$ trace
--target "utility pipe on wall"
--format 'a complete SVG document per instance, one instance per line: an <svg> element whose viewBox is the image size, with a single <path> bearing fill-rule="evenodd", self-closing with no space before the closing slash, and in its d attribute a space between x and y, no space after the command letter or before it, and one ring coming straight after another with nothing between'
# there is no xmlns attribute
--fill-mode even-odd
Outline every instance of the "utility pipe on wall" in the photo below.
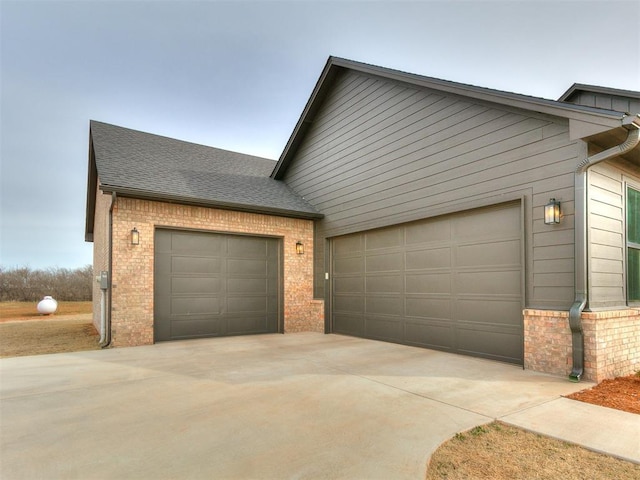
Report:
<svg viewBox="0 0 640 480"><path fill-rule="evenodd" d="M108 272L107 287L103 292L106 297L106 313L104 321L104 337L99 344L101 348L105 348L109 346L111 342L111 326L112 304L112 270L113 261L112 263L113 225L113 211L116 201L116 193L112 191L112 199L109 211L108 245Z"/></svg>
<svg viewBox="0 0 640 480"><path fill-rule="evenodd" d="M588 199L587 192L588 188L587 175L588 169L598 163L623 154L630 151L640 143L640 115L624 118L622 125L628 127L629 131L626 140L622 143L597 154L585 158L579 165L575 173L575 271L575 299L569 313L569 322L572 338L572 345L573 367L568 379L579 382L584 372L584 339L581 316L588 302L587 267L587 237L588 215L587 209Z"/></svg>

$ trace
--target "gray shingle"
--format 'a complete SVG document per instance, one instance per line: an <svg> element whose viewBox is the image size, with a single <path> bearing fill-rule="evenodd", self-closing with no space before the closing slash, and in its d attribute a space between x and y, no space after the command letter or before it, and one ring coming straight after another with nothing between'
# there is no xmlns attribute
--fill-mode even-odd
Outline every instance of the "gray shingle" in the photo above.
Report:
<svg viewBox="0 0 640 480"><path fill-rule="evenodd" d="M191 143L116 126L91 120L91 134L98 177L104 190L123 193L128 195L240 209L250 211L285 214L307 218L321 218L316 210L281 181L272 179L270 175L276 163L272 160Z"/></svg>

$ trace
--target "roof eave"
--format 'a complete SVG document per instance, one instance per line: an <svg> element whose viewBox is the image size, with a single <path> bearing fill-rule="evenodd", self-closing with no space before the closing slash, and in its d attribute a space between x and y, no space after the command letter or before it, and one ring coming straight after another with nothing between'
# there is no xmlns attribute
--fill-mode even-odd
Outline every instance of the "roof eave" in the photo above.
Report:
<svg viewBox="0 0 640 480"><path fill-rule="evenodd" d="M87 177L87 192L85 218L85 242L93 242L93 238L95 218L95 208L97 188L98 178L93 145L93 141L90 130L89 135L88 170Z"/></svg>
<svg viewBox="0 0 640 480"><path fill-rule="evenodd" d="M187 205L238 211L261 214L311 220L318 220L324 218L323 214L316 212L284 209L272 207L201 199L183 196L160 193L110 185L100 184L100 190L106 193L110 193L115 192L118 196L170 203L178 203L183 205Z"/></svg>

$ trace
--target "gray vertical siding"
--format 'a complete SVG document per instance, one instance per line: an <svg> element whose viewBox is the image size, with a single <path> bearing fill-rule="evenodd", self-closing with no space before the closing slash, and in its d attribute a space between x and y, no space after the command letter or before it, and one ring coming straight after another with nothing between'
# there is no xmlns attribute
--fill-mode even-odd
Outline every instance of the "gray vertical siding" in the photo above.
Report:
<svg viewBox="0 0 640 480"><path fill-rule="evenodd" d="M573 199L574 171L582 147L568 138L568 123L564 120L540 114L533 114L420 88L350 71L339 76L286 172L285 181L326 216L317 226L317 245L324 245L325 238L392 225L516 199L524 199L527 285L527 307L568 309L573 300ZM552 196L563 202L564 219L560 225L546 226L542 219L543 207ZM325 256L321 251L316 258L316 295L323 296Z"/></svg>
<svg viewBox="0 0 640 480"><path fill-rule="evenodd" d="M588 212L589 266L590 308L594 309L612 307L621 307L626 305L625 241L625 210L626 182L640 184L640 170L620 161L610 161L596 165L589 171L588 186Z"/></svg>

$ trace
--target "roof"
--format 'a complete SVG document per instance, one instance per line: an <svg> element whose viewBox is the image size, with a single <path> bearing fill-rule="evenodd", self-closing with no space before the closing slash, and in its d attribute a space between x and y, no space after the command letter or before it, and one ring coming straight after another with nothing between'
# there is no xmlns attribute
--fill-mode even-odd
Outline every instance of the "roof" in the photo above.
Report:
<svg viewBox="0 0 640 480"><path fill-rule="evenodd" d="M272 174L273 178L282 179L309 127L338 75L343 71L350 70L366 74L373 75L419 87L423 87L479 100L565 118L570 121L570 130L573 138L581 138L604 131L620 127L625 114L621 112L556 101L449 81L400 71L336 57L329 58Z"/></svg>
<svg viewBox="0 0 640 480"><path fill-rule="evenodd" d="M251 212L312 219L323 217L313 207L282 182L269 177L276 163L272 160L215 148L143 132L95 121L90 121L90 142L91 146L87 206L87 238L90 239L93 229L93 209L95 205L96 184L99 178L101 191L132 197L207 206Z"/></svg>

